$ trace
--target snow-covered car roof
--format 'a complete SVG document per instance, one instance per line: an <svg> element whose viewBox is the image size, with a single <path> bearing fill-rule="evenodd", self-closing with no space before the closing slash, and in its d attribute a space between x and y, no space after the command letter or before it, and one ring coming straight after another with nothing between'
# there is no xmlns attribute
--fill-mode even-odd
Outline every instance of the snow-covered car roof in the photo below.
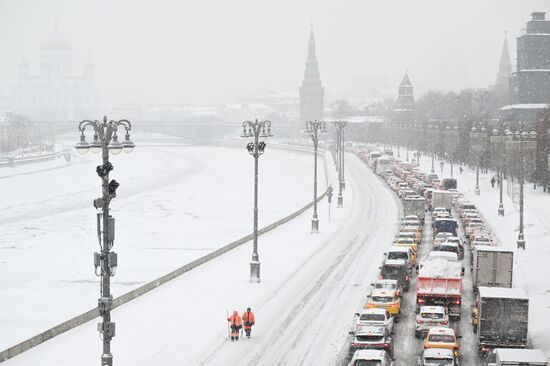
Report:
<svg viewBox="0 0 550 366"><path fill-rule="evenodd" d="M420 313L445 313L445 308L442 306L422 306L420 309Z"/></svg>
<svg viewBox="0 0 550 366"><path fill-rule="evenodd" d="M351 364L353 364L353 361L358 360L384 360L385 355L385 351L383 350L365 349L363 350L358 350L354 353Z"/></svg>
<svg viewBox="0 0 550 366"><path fill-rule="evenodd" d="M439 334L450 335L455 336L455 332L452 328L440 327L433 327L429 329L428 334L428 335L433 334Z"/></svg>
<svg viewBox="0 0 550 366"><path fill-rule="evenodd" d="M355 330L356 335L379 335L383 336L385 333L385 329L387 329L383 326L373 325L358 325L356 328L356 332Z"/></svg>
<svg viewBox="0 0 550 366"><path fill-rule="evenodd" d="M454 357L453 350L445 348L429 348L424 350L423 356L426 358L450 358L454 359Z"/></svg>
<svg viewBox="0 0 550 366"><path fill-rule="evenodd" d="M408 252L412 249L410 247L402 246L391 246L388 250L388 252L399 252L410 253Z"/></svg>
<svg viewBox="0 0 550 366"><path fill-rule="evenodd" d="M405 260L403 259L387 259L384 263L384 265L391 265L406 266L407 264Z"/></svg>
<svg viewBox="0 0 550 366"><path fill-rule="evenodd" d="M445 241L440 244L440 247L444 246L453 247L457 247L457 249L459 245L458 244L454 242Z"/></svg>
<svg viewBox="0 0 550 366"><path fill-rule="evenodd" d="M374 289L371 294L372 297L395 297L396 295L395 291L394 290L382 289Z"/></svg>
<svg viewBox="0 0 550 366"><path fill-rule="evenodd" d="M380 308L371 308L367 309L363 309L360 314L362 315L365 314L378 314L385 315L387 311L386 309Z"/></svg>
<svg viewBox="0 0 550 366"><path fill-rule="evenodd" d="M398 283L398 281L393 279L379 279L375 281L374 284L388 284L397 285Z"/></svg>

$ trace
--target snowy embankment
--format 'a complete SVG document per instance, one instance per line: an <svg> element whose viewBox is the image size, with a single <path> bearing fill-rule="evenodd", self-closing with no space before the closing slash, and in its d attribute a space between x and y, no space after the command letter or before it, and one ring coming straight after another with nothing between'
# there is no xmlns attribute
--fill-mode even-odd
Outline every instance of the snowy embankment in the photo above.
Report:
<svg viewBox="0 0 550 366"><path fill-rule="evenodd" d="M542 349L545 353L546 357L550 357L550 329L547 324L550 314L550 194L542 192L541 188L534 190L532 183L526 183L524 187L525 196L524 217L524 230L526 242L526 250L516 249L519 221L518 209L507 194L507 181L504 182L504 189L503 202L505 210L505 216L498 216L499 192L497 185L492 189L490 181L494 173L484 174L480 173L479 181L480 191L480 196L475 195L475 187L476 175L475 170L463 166L464 172L459 174L459 165L455 164L453 171L458 183L458 190L478 208L488 224L493 235L497 240L497 245L514 251L514 264L513 283L514 287L525 289L530 298L529 325L529 334L533 347ZM430 172L431 164L431 158L425 156L421 157L421 169L426 172ZM450 176L450 166L449 162L444 162L444 178ZM435 172L441 176L440 161L435 159Z"/></svg>
<svg viewBox="0 0 550 366"><path fill-rule="evenodd" d="M362 304L370 284L377 275L382 255L397 230L397 201L379 178L373 175L356 156L348 154L344 208L336 208L333 200L329 222L329 207L325 199L319 206L320 234L310 234L312 210L260 238L258 242L262 282L254 285L248 282L251 244L241 246L115 310L111 318L117 323L117 335L111 344L115 363L125 365L243 365L308 364L333 365L340 362L354 313ZM96 365L100 357L101 345L94 322L88 322L5 362L7 366L33 364L47 365L62 364ZM256 323L251 338L232 343L227 336L226 311L243 311L248 305L256 314Z"/></svg>
<svg viewBox="0 0 550 366"><path fill-rule="evenodd" d="M2 227L0 242L0 292L6 301L0 301L0 351L94 307L99 295L99 282L93 271L93 252L98 250L95 211L91 201L101 195L100 182L94 168L100 164L100 156L90 154L81 158L74 156L70 163L53 162L0 169L0 190L4 193L0 202L0 220ZM131 155L123 154L112 158L114 169L110 176L121 184L111 206L117 225L114 249L119 255L119 266L112 280L112 293L118 296L252 232L253 178L253 160L244 149L148 146L142 143ZM312 200L312 155L269 149L260 159L259 203L260 207L259 227L277 220L302 207ZM319 192L325 189L324 169L320 169Z"/></svg>

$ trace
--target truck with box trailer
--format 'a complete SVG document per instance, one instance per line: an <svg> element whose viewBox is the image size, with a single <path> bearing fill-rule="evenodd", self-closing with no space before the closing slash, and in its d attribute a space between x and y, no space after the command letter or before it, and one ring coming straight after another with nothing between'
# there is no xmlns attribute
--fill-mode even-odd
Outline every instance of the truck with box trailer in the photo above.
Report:
<svg viewBox="0 0 550 366"><path fill-rule="evenodd" d="M481 286L511 288L513 275L513 251L494 246L482 245L475 245L473 252L472 280L475 292Z"/></svg>
<svg viewBox="0 0 550 366"><path fill-rule="evenodd" d="M473 320L478 340L478 349L481 354L485 354L490 350L496 348L526 348L528 344L527 336L528 330L529 300L524 290L519 288L483 287L478 287L478 293L473 313Z"/></svg>
<svg viewBox="0 0 550 366"><path fill-rule="evenodd" d="M444 207L449 213L451 212L453 192L446 191L442 190L433 190L432 193L431 205L432 209L438 207Z"/></svg>
<svg viewBox="0 0 550 366"><path fill-rule="evenodd" d="M403 201L403 214L405 217L409 215L416 215L420 219L422 223L424 223L426 206L426 202L425 198L419 197L406 197Z"/></svg>
<svg viewBox="0 0 550 366"><path fill-rule="evenodd" d="M387 170L391 168L392 164L392 160L388 157L382 156L377 159L377 162L375 172L376 174L381 175Z"/></svg>

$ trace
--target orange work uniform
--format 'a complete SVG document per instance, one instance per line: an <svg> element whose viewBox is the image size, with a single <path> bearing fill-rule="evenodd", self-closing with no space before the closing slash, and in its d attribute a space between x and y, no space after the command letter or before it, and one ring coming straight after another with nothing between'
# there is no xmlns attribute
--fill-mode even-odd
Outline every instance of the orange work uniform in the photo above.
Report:
<svg viewBox="0 0 550 366"><path fill-rule="evenodd" d="M242 320L237 311L234 311L233 313L228 320L230 324L231 330L231 340L238 340L238 338L239 332L242 327Z"/></svg>
<svg viewBox="0 0 550 366"><path fill-rule="evenodd" d="M244 324L244 329L247 336L248 337L250 337L251 330L253 325L255 325L255 318L254 313L248 310L244 312L242 316L242 320Z"/></svg>

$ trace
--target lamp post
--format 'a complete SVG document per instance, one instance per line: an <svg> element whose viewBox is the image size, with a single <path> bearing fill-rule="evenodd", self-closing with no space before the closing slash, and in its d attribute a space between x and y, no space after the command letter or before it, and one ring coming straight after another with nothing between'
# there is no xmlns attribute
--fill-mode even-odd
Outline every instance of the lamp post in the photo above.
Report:
<svg viewBox="0 0 550 366"><path fill-rule="evenodd" d="M334 122L337 133L339 137L340 148L339 161L339 177L338 175L339 183L339 191L337 201L337 207L339 208L343 207L343 197L342 192L344 188L344 130L347 125L346 121L341 120Z"/></svg>
<svg viewBox="0 0 550 366"><path fill-rule="evenodd" d="M520 122L520 130L516 131L513 135L514 139L519 142L520 157L519 172L519 181L520 185L519 200L519 230L517 244L517 249L525 249L524 226L524 219L523 215L524 207L524 165L523 146L525 142L536 139L537 135L535 131L528 132L524 130L525 122Z"/></svg>
<svg viewBox="0 0 550 366"><path fill-rule="evenodd" d="M258 159L264 152L267 143L261 139L273 136L272 135L270 130L271 126L271 122L266 120L264 121L258 121L257 119L254 121L243 121L243 132L241 137L249 138L253 138L253 141L249 142L246 147L248 152L254 159L254 198L253 221L253 248L252 259L250 263L250 282L255 283L259 283L261 279L260 274L260 265L257 247L258 231Z"/></svg>
<svg viewBox="0 0 550 366"><path fill-rule="evenodd" d="M431 125L427 126L430 130L430 136L432 137L432 150L431 169L431 173L434 174L435 172L434 161L435 161L435 135L434 130L435 126ZM431 136L433 134L434 136Z"/></svg>
<svg viewBox="0 0 550 366"><path fill-rule="evenodd" d="M497 129L493 129L493 134L498 140L497 148L498 150L498 161L496 164L497 170L497 174L499 186L499 199L498 212L497 210L499 216L504 216L503 195L503 167L504 153L503 155L504 143L505 131L503 130L501 125L501 128Z"/></svg>
<svg viewBox="0 0 550 366"><path fill-rule="evenodd" d="M478 133L479 133L477 128L472 126L471 130L471 134L472 133L475 139L475 149L477 157L476 168L476 178L475 195L479 196L480 194L479 181L479 166L480 162L479 153L480 155L479 149L480 151L478 144L479 144L478 137L479 139Z"/></svg>
<svg viewBox="0 0 550 366"><path fill-rule="evenodd" d="M319 233L319 223L317 211L317 160L318 138L318 133L321 132L321 133L326 132L326 123L323 121L307 121L306 124L306 132L310 133L313 142L314 148L314 209L312 221L312 226L311 233Z"/></svg>
<svg viewBox="0 0 550 366"><path fill-rule="evenodd" d="M110 344L112 339L115 335L115 323L111 322L112 296L110 289L110 277L115 275L117 264L117 253L113 252L115 220L109 213L111 199L116 198L116 190L120 184L115 180L109 181L109 172L113 169L113 165L109 162L109 153L116 155L123 151L130 154L136 146L130 139L131 124L128 120L108 121L106 115L101 122L97 120L93 121L87 120L80 121L78 129L81 133L80 140L74 147L80 154L84 154L91 150L93 154L102 152L103 165L97 166L96 171L102 181L102 196L93 201L94 207L99 210L97 216L98 238L101 252L94 252L94 263L96 275L100 277L100 297L98 301L98 310L103 322L97 325L103 341L103 350L101 361L101 366L111 366L113 360ZM118 142L117 127L123 127L126 131L124 143ZM94 140L89 144L85 138L85 131L88 127L94 131Z"/></svg>

